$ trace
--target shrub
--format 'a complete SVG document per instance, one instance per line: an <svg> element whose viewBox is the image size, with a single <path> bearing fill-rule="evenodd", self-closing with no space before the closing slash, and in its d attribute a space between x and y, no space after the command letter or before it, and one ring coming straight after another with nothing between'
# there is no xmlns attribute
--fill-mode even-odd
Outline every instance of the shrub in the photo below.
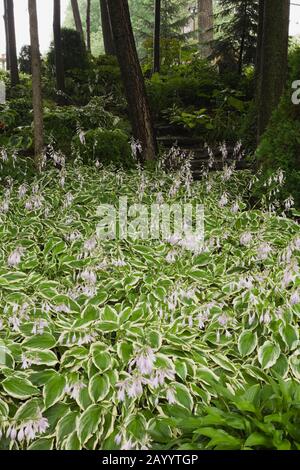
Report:
<svg viewBox="0 0 300 470"><path fill-rule="evenodd" d="M71 155L71 145L72 139L77 129L84 131L97 128L110 129L114 128L115 125L119 123L119 119L115 116L104 109L103 99L99 97L94 97L85 107L79 108L72 106L56 107L53 109L46 110L44 118L45 128L47 140L49 142L54 140L55 147L62 151L65 155Z"/></svg>
<svg viewBox="0 0 300 470"><path fill-rule="evenodd" d="M83 70L87 68L88 64L88 57L86 49L83 41L79 33L73 29L63 28L61 31L62 46L62 50L64 70L66 74L71 70L76 69ZM48 65L52 71L54 71L55 63L54 44L52 41L47 57L47 61Z"/></svg>
<svg viewBox="0 0 300 470"><path fill-rule="evenodd" d="M132 164L131 148L128 141L128 137L121 129L109 130L96 129L87 131L84 136L84 140L77 135L74 137L73 141L74 153L81 158L84 163L94 161L98 161L104 164L108 164L112 163L117 166L130 167Z"/></svg>
<svg viewBox="0 0 300 470"><path fill-rule="evenodd" d="M265 172L266 178L277 169L281 168L285 172L286 180L285 188L282 192L281 196L285 198L292 194L295 200L296 205L300 208L300 111L299 106L292 105L289 92L283 98L278 108L273 114L270 124L262 138L261 142L257 151L257 156L259 163L261 163Z"/></svg>
<svg viewBox="0 0 300 470"><path fill-rule="evenodd" d="M31 46L29 45L24 45L21 49L19 55L19 68L21 72L31 75Z"/></svg>

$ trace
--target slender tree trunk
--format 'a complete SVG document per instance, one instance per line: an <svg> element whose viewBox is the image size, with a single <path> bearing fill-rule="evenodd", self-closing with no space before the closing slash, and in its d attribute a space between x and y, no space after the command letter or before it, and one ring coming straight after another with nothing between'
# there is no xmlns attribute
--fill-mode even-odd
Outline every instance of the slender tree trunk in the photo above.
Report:
<svg viewBox="0 0 300 470"><path fill-rule="evenodd" d="M256 61L255 68L255 77L257 86L258 86L258 82L261 72L261 61L262 49L264 18L264 0L259 0L259 18L258 22L257 41Z"/></svg>
<svg viewBox="0 0 300 470"><path fill-rule="evenodd" d="M159 73L160 71L160 44L161 22L161 0L155 0L155 20L154 41L154 57L153 72L155 73Z"/></svg>
<svg viewBox="0 0 300 470"><path fill-rule="evenodd" d="M19 75L17 58L16 45L15 27L14 18L14 7L13 0L6 0L7 14L7 22L8 32L9 42L8 40L9 46L9 61L10 67L11 87L15 86L19 84Z"/></svg>
<svg viewBox="0 0 300 470"><path fill-rule="evenodd" d="M213 28L214 24L213 19L213 0L198 0L198 17L199 39L199 43L202 51L202 55L206 58L210 56L211 52L210 42L213 40Z"/></svg>
<svg viewBox="0 0 300 470"><path fill-rule="evenodd" d="M36 0L28 0L28 4L30 27L31 54L32 56L32 87L33 103L34 125L35 162L37 170L41 172L44 142L43 127L43 106L42 101L41 78L41 63L39 46L38 27L36 4Z"/></svg>
<svg viewBox="0 0 300 470"><path fill-rule="evenodd" d="M91 0L87 0L86 19L86 31L87 45L87 49L90 53L91 51Z"/></svg>
<svg viewBox="0 0 300 470"><path fill-rule="evenodd" d="M157 150L151 114L146 93L145 84L137 52L132 28L129 9L127 0L114 0L108 2L109 11L112 25L117 55L120 66L128 103L132 126L134 138L139 141L142 146L142 151L141 156L143 160L151 161L155 159Z"/></svg>
<svg viewBox="0 0 300 470"><path fill-rule="evenodd" d="M248 2L244 1L243 18L243 27L241 39L240 49L239 54L238 67L238 71L240 75L242 74L243 64L243 60L245 44L246 32L246 21L247 7L247 3Z"/></svg>
<svg viewBox="0 0 300 470"><path fill-rule="evenodd" d="M287 77L288 55L288 42L289 22L290 0L264 0L264 12L263 31L260 64L260 77L258 89L259 93L258 100L259 107L258 112L258 141L266 128L273 112L277 106L283 93Z"/></svg>
<svg viewBox="0 0 300 470"><path fill-rule="evenodd" d="M81 18L77 0L71 0L71 2L73 14L75 25L77 31L81 36L84 42L84 36Z"/></svg>
<svg viewBox="0 0 300 470"><path fill-rule="evenodd" d="M60 0L54 0L53 30L54 34L54 40L55 60L56 78L57 98L58 104L65 105L64 91L65 93L65 83L63 61L62 50L61 27L61 4Z"/></svg>
<svg viewBox="0 0 300 470"><path fill-rule="evenodd" d="M116 51L114 41L112 30L111 21L108 8L107 0L100 0L100 6L101 16L102 28L103 38L104 44L105 54L110 55L116 55Z"/></svg>
<svg viewBox="0 0 300 470"><path fill-rule="evenodd" d="M5 30L6 51L6 70L8 71L10 70L9 51L10 50L9 43L8 23L7 6L7 0L4 0L4 15L3 15Z"/></svg>

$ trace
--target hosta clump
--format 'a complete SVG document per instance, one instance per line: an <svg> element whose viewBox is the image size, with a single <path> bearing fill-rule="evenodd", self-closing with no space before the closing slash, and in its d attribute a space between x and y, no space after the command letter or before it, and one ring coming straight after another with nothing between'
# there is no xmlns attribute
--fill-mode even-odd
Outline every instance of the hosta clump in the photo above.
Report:
<svg viewBox="0 0 300 470"><path fill-rule="evenodd" d="M259 209L247 209L246 204L253 178L249 172L236 174L235 170L203 175L203 181L192 183L189 162L171 174L161 170L143 171L140 167L127 172L99 165L66 165L62 156L52 152L51 157L60 169L50 169L43 174L21 182L7 177L0 193L0 306L0 446L4 449L103 449L271 447L297 448L300 441L297 432L300 371L299 325L300 307L300 287L299 266L300 240L299 227L293 220ZM185 237L172 235L165 240L99 239L96 232L99 221L97 209L101 203L118 205L120 196L127 196L129 205L140 201L148 207L153 203L188 202L205 205L205 242L202 248L196 236ZM186 429L183 423L189 418L205 420L196 428ZM222 427L225 422L236 423L233 433ZM278 398L270 394L270 387L276 387ZM281 413L280 409L282 401L289 402ZM273 422L270 416L280 413Z"/></svg>

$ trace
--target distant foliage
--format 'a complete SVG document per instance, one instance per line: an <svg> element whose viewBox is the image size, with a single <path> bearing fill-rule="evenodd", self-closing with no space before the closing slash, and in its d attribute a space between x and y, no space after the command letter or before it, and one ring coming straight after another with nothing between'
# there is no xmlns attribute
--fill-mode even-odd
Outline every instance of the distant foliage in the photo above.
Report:
<svg viewBox="0 0 300 470"><path fill-rule="evenodd" d="M164 58L168 53L175 41L183 41L185 37L183 29L189 21L191 15L189 11L189 5L187 0L165 0L161 2L161 38L163 43L162 54L162 60L164 63ZM142 58L146 60L149 53L149 43L151 42L153 47L153 36L155 15L154 14L154 0L129 0L132 23L136 39L139 52Z"/></svg>
<svg viewBox="0 0 300 470"><path fill-rule="evenodd" d="M61 31L62 41L62 49L64 69L66 73L71 70L75 69L79 69L83 70L87 68L88 64L88 58L85 46L79 33L72 29L63 28ZM55 64L54 47L54 43L52 42L47 57L47 61L49 66L53 71Z"/></svg>
<svg viewBox="0 0 300 470"><path fill-rule="evenodd" d="M24 45L21 49L19 55L19 60L18 58L20 72L27 73L25 74L31 75L31 46L29 45Z"/></svg>
<svg viewBox="0 0 300 470"><path fill-rule="evenodd" d="M212 45L213 49L213 57L218 60L221 70L228 73L230 71L241 71L243 66L255 63L257 49L256 47L257 41L258 19L258 0L218 0L215 22L215 34L216 38Z"/></svg>
<svg viewBox="0 0 300 470"><path fill-rule="evenodd" d="M131 148L129 144L129 140L128 135L119 129L112 130L94 129L82 134L81 133L73 139L74 156L78 158L85 163L97 162L100 164L113 164L117 166L128 167L132 166Z"/></svg>

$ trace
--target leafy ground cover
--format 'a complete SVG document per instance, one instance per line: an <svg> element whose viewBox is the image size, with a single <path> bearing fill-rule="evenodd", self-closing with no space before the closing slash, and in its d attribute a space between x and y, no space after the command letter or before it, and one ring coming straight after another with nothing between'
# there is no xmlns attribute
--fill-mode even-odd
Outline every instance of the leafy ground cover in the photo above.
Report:
<svg viewBox="0 0 300 470"><path fill-rule="evenodd" d="M40 449L201 449L300 448L300 351L299 347L300 285L299 267L300 237L298 224L282 214L246 206L254 181L250 172L238 173L226 165L223 172L203 176L203 181L192 182L188 164L171 174L161 170L143 171L139 168L125 172L100 165L86 166L79 163L65 166L59 155L52 155L62 168L49 168L41 175L26 179L26 183L19 177L3 179L0 194L0 410L1 448ZM200 253L193 239L143 240L98 240L95 233L98 222L97 207L102 203L117 204L119 196L127 196L130 202L188 202L205 204L205 244ZM270 191L283 180L278 174L268 182Z"/></svg>

